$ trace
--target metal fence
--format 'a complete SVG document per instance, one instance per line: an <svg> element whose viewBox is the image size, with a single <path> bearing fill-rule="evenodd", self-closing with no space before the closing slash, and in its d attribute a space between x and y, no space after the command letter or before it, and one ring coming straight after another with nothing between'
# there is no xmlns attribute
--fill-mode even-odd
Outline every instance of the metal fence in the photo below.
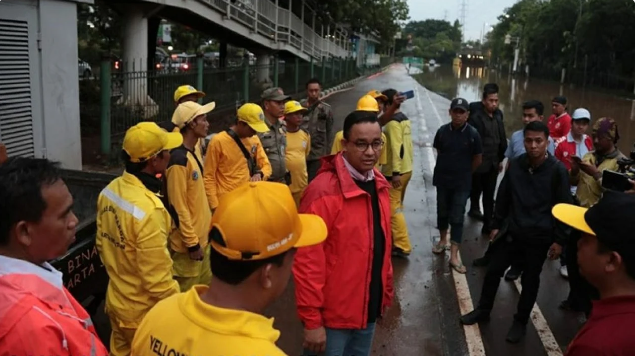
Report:
<svg viewBox="0 0 635 357"><path fill-rule="evenodd" d="M304 92L305 84L308 79L315 77L321 81L325 89L377 71L381 66L357 67L354 59L342 59L332 58L319 61L306 62L299 59L275 60L269 66L251 66L246 64L237 67L217 68L207 68L200 57L196 64L186 71L176 71L168 72L159 70L137 71L112 71L112 63L108 60L103 61L98 75L93 78L88 78L80 80L80 109L82 134L100 135L101 139L101 150L103 154L110 154L112 142L117 142L129 127L141 121L169 121L175 108L173 94L179 85L192 85L206 93L204 102L216 101L217 110L233 110L244 102L260 102L260 94L263 90L272 86L279 86L288 94L296 97ZM390 58L382 58L381 65L386 66L391 62Z"/></svg>

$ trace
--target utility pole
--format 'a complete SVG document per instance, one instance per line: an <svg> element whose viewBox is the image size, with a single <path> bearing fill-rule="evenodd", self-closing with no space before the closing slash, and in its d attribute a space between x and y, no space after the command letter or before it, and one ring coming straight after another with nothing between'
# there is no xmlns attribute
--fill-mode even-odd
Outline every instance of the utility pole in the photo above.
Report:
<svg viewBox="0 0 635 357"><path fill-rule="evenodd" d="M467 0L461 0L460 12L461 26L461 33L462 35L461 42L465 41L466 15L467 9Z"/></svg>
<svg viewBox="0 0 635 357"><path fill-rule="evenodd" d="M447 21L448 14L448 10L446 10L448 9L444 10L444 21Z"/></svg>

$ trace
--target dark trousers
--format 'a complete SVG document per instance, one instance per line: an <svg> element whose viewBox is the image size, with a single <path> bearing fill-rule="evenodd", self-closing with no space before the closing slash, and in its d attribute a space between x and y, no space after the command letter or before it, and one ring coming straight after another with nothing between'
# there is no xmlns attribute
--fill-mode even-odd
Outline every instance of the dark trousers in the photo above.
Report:
<svg viewBox="0 0 635 357"><path fill-rule="evenodd" d="M310 182L314 179L317 174L317 173L321 166L321 161L322 160L318 159L316 160L307 160L307 162L308 182Z"/></svg>
<svg viewBox="0 0 635 357"><path fill-rule="evenodd" d="M457 244L460 244L462 240L464 219L466 202L469 194L468 188L456 189L441 187L437 186L437 225L440 231L446 231L451 225L451 241Z"/></svg>
<svg viewBox="0 0 635 357"><path fill-rule="evenodd" d="M515 261L521 261L524 270L521 280L522 290L514 319L523 324L527 323L536 300L540 283L540 276L551 242L547 237L533 236L514 238L508 235L498 239L502 240L491 246L493 255L485 276L478 308L482 310L491 311L501 279L509 266Z"/></svg>
<svg viewBox="0 0 635 357"><path fill-rule="evenodd" d="M479 210L480 204L479 204L481 193L483 194L483 207L484 227L490 228L490 226L493 215L494 203L494 195L496 187L498 172L497 166L493 166L486 172L477 172L472 175L472 188L470 196L471 200L470 210Z"/></svg>
<svg viewBox="0 0 635 357"><path fill-rule="evenodd" d="M581 232L573 229L571 235L567 243L567 257L566 261L568 270L570 290L567 300L572 308L579 311L583 311L588 318L592 308L592 299L599 299L599 292L580 275L577 259L577 244L581 237Z"/></svg>

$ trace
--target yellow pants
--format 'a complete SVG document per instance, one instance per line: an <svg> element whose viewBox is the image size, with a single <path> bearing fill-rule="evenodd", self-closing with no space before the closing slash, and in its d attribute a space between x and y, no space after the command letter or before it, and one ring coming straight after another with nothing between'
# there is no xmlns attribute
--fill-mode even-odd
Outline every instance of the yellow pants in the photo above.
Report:
<svg viewBox="0 0 635 357"><path fill-rule="evenodd" d="M210 252L211 246L207 246L204 251L204 257L202 261L195 261L191 260L188 253L171 252L173 263L173 277L179 284L181 292L185 292L195 285L201 284L206 285L210 284L212 276L210 262Z"/></svg>
<svg viewBox="0 0 635 357"><path fill-rule="evenodd" d="M137 328L127 328L122 326L118 319L113 317L114 316L109 316L111 328L110 347L110 356L129 356L131 353L131 345Z"/></svg>
<svg viewBox="0 0 635 357"><path fill-rule="evenodd" d="M391 187L389 191L391 208L391 219L393 242L394 247L401 249L405 253L410 253L412 249L411 246L406 219L403 213L403 203L407 186L411 178L412 173L410 172L401 175L401 185L399 189L395 189Z"/></svg>
<svg viewBox="0 0 635 357"><path fill-rule="evenodd" d="M300 201L303 194L304 190L294 193L292 193L292 195L296 204L296 206L299 210L300 205Z"/></svg>

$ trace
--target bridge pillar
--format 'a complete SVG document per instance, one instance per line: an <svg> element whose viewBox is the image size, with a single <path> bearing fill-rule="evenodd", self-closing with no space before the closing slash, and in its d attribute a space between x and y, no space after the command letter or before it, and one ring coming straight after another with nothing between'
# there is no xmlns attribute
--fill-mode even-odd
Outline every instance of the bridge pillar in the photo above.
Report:
<svg viewBox="0 0 635 357"><path fill-rule="evenodd" d="M120 99L117 104L135 108L143 120L151 118L158 114L159 106L148 96L147 89L148 57L148 38L149 24L148 19L145 14L146 6L135 4L127 4L123 6L124 21L123 28L123 64L122 68L123 74L123 95ZM157 38L155 34L152 38Z"/></svg>
<svg viewBox="0 0 635 357"><path fill-rule="evenodd" d="M271 57L272 53L264 51L253 52L256 57L256 73L254 81L255 86L261 91L273 86L273 81L271 78Z"/></svg>

